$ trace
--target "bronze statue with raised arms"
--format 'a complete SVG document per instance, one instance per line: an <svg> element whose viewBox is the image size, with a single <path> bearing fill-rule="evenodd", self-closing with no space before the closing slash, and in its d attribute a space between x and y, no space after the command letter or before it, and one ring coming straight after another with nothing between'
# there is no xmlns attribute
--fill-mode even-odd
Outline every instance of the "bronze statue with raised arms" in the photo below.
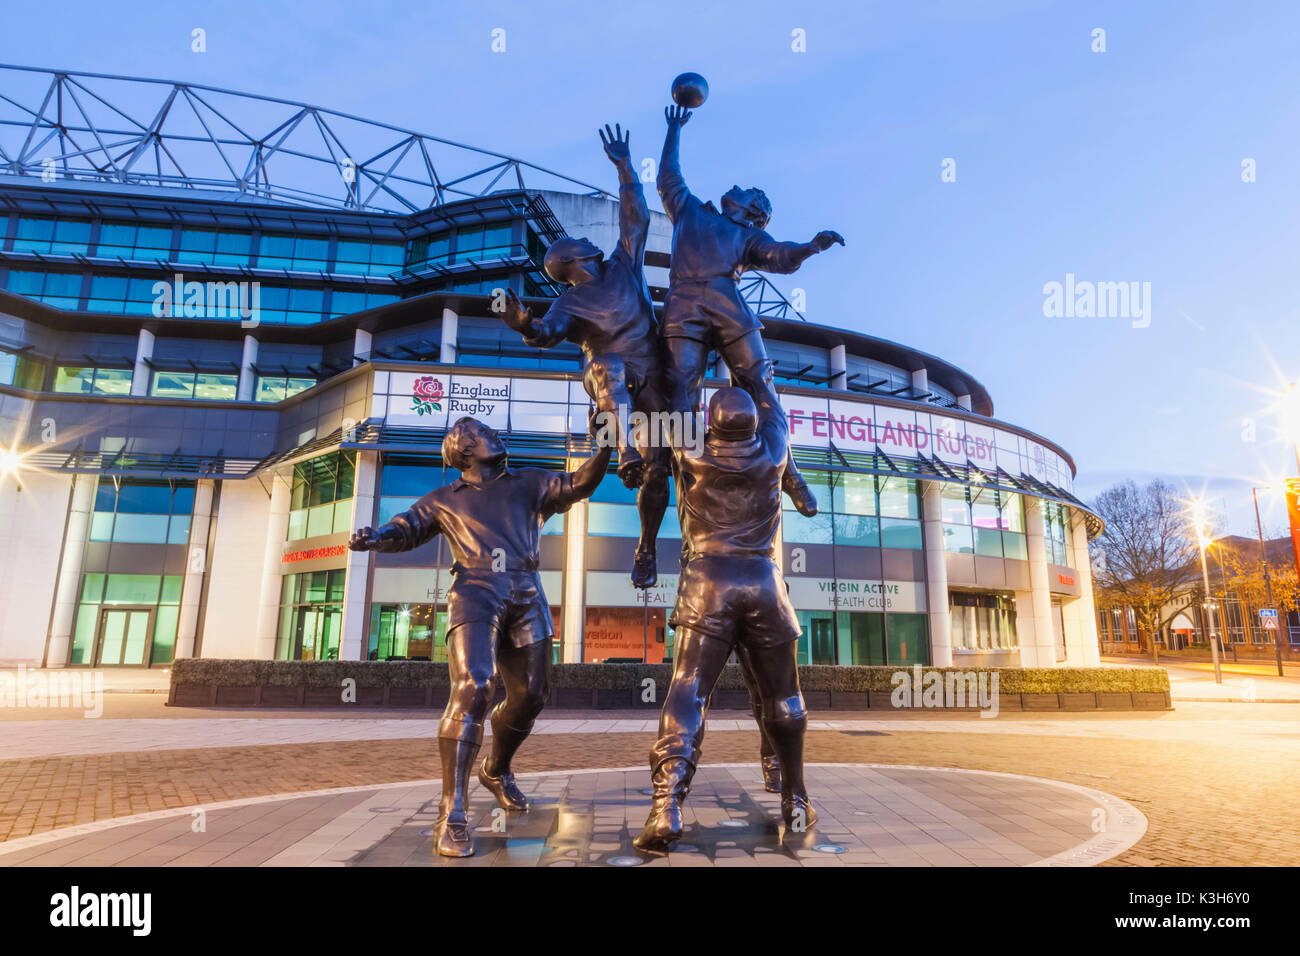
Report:
<svg viewBox="0 0 1300 956"><path fill-rule="evenodd" d="M436 827L435 851L444 856L470 856L473 852L468 815L468 786L493 695L495 670L501 672L506 698L491 711L492 749L477 771L479 779L505 810L526 811L529 807L511 772L511 760L531 729L547 698L554 631L550 607L539 578L539 537L544 521L592 494L608 468L612 449L604 447L571 473L509 467L506 447L495 430L467 416L454 423L443 438L443 461L462 473L453 483L433 490L380 529L364 528L353 533L348 546L355 551L393 552L414 549L441 533L449 540L454 560L448 598L447 644L451 693L438 732L443 791Z"/></svg>

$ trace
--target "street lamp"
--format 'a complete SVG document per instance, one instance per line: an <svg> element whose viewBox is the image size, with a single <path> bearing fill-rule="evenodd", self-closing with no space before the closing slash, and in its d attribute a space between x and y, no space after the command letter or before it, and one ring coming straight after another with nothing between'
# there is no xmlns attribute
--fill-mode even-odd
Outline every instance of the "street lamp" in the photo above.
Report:
<svg viewBox="0 0 1300 956"><path fill-rule="evenodd" d="M1266 601L1269 608L1278 611L1273 602L1270 567L1267 556L1258 500L1258 490L1264 490L1270 492L1275 490L1271 485L1264 488L1252 488L1252 495L1257 523L1257 530L1266 591ZM1275 653L1278 676L1284 676L1281 642L1282 622L1277 620L1277 628L1275 632Z"/></svg>
<svg viewBox="0 0 1300 956"><path fill-rule="evenodd" d="M1200 497L1192 499L1192 518L1199 546L1206 605L1206 617L1207 629L1213 631L1211 624L1211 611L1212 601L1211 597L1206 556L1206 550L1210 542L1204 503ZM1216 683L1223 684L1216 636L1212 632L1209 636Z"/></svg>

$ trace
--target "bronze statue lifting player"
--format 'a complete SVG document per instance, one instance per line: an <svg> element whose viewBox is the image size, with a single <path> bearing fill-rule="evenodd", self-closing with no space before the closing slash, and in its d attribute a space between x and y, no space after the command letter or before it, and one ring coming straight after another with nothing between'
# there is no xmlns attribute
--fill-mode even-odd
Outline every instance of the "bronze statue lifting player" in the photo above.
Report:
<svg viewBox="0 0 1300 956"><path fill-rule="evenodd" d="M788 426L784 411L762 391L757 409L748 392L736 387L721 388L710 400L707 438L701 455L687 456L674 447L674 467L685 555L670 623L676 628L674 670L661 715L658 738L651 751L653 806L643 832L633 842L644 850L668 850L682 834L682 806L700 759L707 705L719 676L733 651L744 662L758 691L763 729L781 764L781 812L788 828L809 829L817 820L803 782L803 742L807 719L797 671L797 641L802 631L774 556L775 538L781 522L781 489L788 458Z"/></svg>
<svg viewBox="0 0 1300 956"><path fill-rule="evenodd" d="M511 772L511 759L527 736L547 697L554 631L551 612L538 575L540 529L546 520L592 494L608 469L612 448L604 446L572 473L508 466L506 448L496 431L473 418L460 418L446 433L442 448L443 461L462 473L452 484L435 489L378 530L368 527L356 531L348 542L352 550L390 552L414 549L441 533L448 537L454 560L448 598L447 644L452 692L438 730L443 789L436 829L435 849L443 856L471 856L467 790L493 693L494 670L499 670L505 684L506 698L491 711L493 738L491 751L478 770L479 780L506 810L525 811L529 807Z"/></svg>

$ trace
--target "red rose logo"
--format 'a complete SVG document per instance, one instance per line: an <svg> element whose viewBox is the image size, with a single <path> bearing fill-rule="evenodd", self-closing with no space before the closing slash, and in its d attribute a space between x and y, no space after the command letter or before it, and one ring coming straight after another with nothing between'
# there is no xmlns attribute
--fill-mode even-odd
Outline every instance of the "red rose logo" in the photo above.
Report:
<svg viewBox="0 0 1300 956"><path fill-rule="evenodd" d="M418 415L432 414L436 411L441 411L440 399L443 395L443 385L440 379L433 376L423 376L415 380L412 390L412 408Z"/></svg>

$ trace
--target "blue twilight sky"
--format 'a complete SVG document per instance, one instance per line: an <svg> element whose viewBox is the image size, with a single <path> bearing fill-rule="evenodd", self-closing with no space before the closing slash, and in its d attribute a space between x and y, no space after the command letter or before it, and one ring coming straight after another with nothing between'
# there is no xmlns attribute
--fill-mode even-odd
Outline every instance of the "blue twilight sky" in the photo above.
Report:
<svg viewBox="0 0 1300 956"><path fill-rule="evenodd" d="M57 5L9 4L0 36L0 62L195 81L314 103L508 153L610 187L614 179L593 132L605 120L631 126L634 157L658 155L669 80L688 68L708 77L712 96L684 133L683 162L695 191L715 197L734 182L764 186L776 209L770 231L779 238L808 239L820 228L837 228L848 240L777 285L806 289L810 319L869 332L943 356L986 383L1000 416L1063 444L1079 463L1078 490L1087 498L1118 478L1164 475L1221 503L1229 530L1253 534L1250 481L1295 471L1295 458L1280 439L1265 391L1300 375L1295 263L1300 244L1300 4L1288 2L1063 2L1008 0L895 3L858 2L436 3L249 2L141 4L65 1ZM1150 282L1149 326L1124 318L1046 318L1043 287L1069 273L1081 280ZM1283 529L1283 509L1270 504L1264 520L1271 532ZM191 52L191 30L206 29L207 52ZM506 53L491 52L492 29L506 30ZM941 164L955 160L956 182L941 182ZM1255 160L1257 182L1241 181L1246 158ZM805 31L806 53L791 50L795 29ZM1105 52L1093 52L1095 28L1105 29Z"/></svg>

